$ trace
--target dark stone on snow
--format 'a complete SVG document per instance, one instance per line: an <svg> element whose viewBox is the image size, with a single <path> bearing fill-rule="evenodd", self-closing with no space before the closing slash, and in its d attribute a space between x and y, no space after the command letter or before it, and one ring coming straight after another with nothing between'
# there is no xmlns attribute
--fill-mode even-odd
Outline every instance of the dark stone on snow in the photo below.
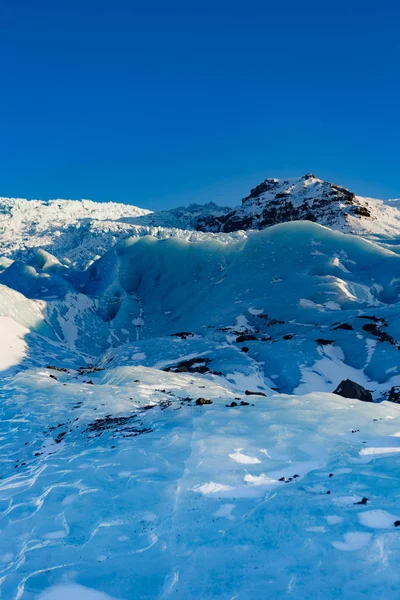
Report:
<svg viewBox="0 0 400 600"><path fill-rule="evenodd" d="M249 403L245 401L241 401L240 404L240 406L249 406Z"/></svg>
<svg viewBox="0 0 400 600"><path fill-rule="evenodd" d="M347 323L342 323L344 324L340 324L333 329L337 330L353 330L353 329L352 325Z"/></svg>
<svg viewBox="0 0 400 600"><path fill-rule="evenodd" d="M186 332L182 331L183 332L179 332L175 333L169 335L172 337L180 337L180 338L185 340L186 339L189 337L193 337L194 335L194 334L190 332Z"/></svg>
<svg viewBox="0 0 400 600"><path fill-rule="evenodd" d="M321 338L319 338L315 340L315 342L322 346L326 345L330 345L334 343L334 340L329 340Z"/></svg>
<svg viewBox="0 0 400 600"><path fill-rule="evenodd" d="M199 406L212 404L212 400L203 398L204 397L201 397L196 400L195 404Z"/></svg>
<svg viewBox="0 0 400 600"><path fill-rule="evenodd" d="M228 407L236 407L238 406L237 402L233 401L232 401L230 405L225 405Z"/></svg>
<svg viewBox="0 0 400 600"><path fill-rule="evenodd" d="M241 351L245 353L248 353L249 352L249 348L245 346L241 348Z"/></svg>
<svg viewBox="0 0 400 600"><path fill-rule="evenodd" d="M289 340L293 338L293 335L289 334L287 334L283 336L283 340Z"/></svg>
<svg viewBox="0 0 400 600"><path fill-rule="evenodd" d="M400 520L396 520L394 523L394 525L395 527L399 527L400 525Z"/></svg>
<svg viewBox="0 0 400 600"><path fill-rule="evenodd" d="M249 396L250 395L257 395L266 397L266 394L262 392L254 391L245 390L245 395Z"/></svg>
<svg viewBox="0 0 400 600"><path fill-rule="evenodd" d="M395 339L384 331L381 330L379 325L375 323L367 323L361 328L365 331L376 337L379 341L386 342L390 343L391 345L395 346L400 349ZM382 325L387 326L386 323Z"/></svg>
<svg viewBox="0 0 400 600"><path fill-rule="evenodd" d="M388 325L387 321L383 318L381 317L377 317L373 315L361 315L356 318L371 320L375 322L376 323L380 323L381 325L388 326Z"/></svg>
<svg viewBox="0 0 400 600"><path fill-rule="evenodd" d="M368 503L369 499L365 497L363 497L361 501L353 503L356 505L366 505Z"/></svg>
<svg viewBox="0 0 400 600"><path fill-rule="evenodd" d="M358 206L354 208L353 213L354 215L366 217L371 218L371 214L369 210L365 207L361 206Z"/></svg>
<svg viewBox="0 0 400 600"><path fill-rule="evenodd" d="M140 427L141 423L137 423L138 415L135 414L127 416L112 417L111 415L107 415L103 418L100 418L89 424L85 431L92 434L101 434L108 431L114 434L119 434L125 437L134 437L138 435L152 432L151 428Z"/></svg>
<svg viewBox="0 0 400 600"><path fill-rule="evenodd" d="M388 401L400 404L400 386L393 386L390 390L388 398Z"/></svg>
<svg viewBox="0 0 400 600"><path fill-rule="evenodd" d="M187 360L181 361L175 366L168 367L162 370L169 372L187 372L205 374L203 373L208 373L211 371L207 365L211 362L211 358L200 357ZM219 374L216 371L215 374Z"/></svg>
<svg viewBox="0 0 400 600"><path fill-rule="evenodd" d="M253 334L245 334L237 337L236 340L237 343L241 343L247 341L256 341L257 339L257 337Z"/></svg>
<svg viewBox="0 0 400 600"><path fill-rule="evenodd" d="M355 399L366 402L373 402L371 393L362 386L356 383L349 379L346 379L341 382L338 387L334 390L333 394L339 395L346 398Z"/></svg>

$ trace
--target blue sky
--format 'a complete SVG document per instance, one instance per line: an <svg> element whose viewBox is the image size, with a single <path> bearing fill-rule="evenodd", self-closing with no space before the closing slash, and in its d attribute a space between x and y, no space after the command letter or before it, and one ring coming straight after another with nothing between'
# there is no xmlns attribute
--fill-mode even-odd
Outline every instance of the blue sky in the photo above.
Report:
<svg viewBox="0 0 400 600"><path fill-rule="evenodd" d="M280 2L223 0L143 2L123 0L23 0L0 4L0 195L45 198L64 197L122 201L158 209L192 201L234 204L253 186L266 177L295 176L311 171L321 178L336 181L361 194L399 198L400 80L399 6L395 2L345 1Z"/></svg>

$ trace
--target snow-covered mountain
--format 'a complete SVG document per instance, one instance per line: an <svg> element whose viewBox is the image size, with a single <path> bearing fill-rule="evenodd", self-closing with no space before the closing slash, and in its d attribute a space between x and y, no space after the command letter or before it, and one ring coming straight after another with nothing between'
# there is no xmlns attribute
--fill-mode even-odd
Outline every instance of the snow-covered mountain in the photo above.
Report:
<svg viewBox="0 0 400 600"><path fill-rule="evenodd" d="M0 208L0 443L3 459L0 487L0 594L14 600L78 598L159 600L293 598L322 600L380 598L397 600L400 581L397 567L400 556L400 510L397 473L400 444L400 255L395 251L400 240L399 209L384 202L360 198L342 188L309 176L289 181L265 180L235 209L206 205L152 213L132 206L70 201L1 200ZM349 389L351 397L337 395Z"/></svg>
<svg viewBox="0 0 400 600"><path fill-rule="evenodd" d="M300 178L287 180L267 179L251 190L250 194L242 200L242 205L229 212L215 217L206 215L197 226L202 229L207 230L229 232L241 229L262 229L280 223L289 221L308 220L348 233L392 237L398 235L400 224L400 215L394 202L390 204L383 201L360 197L343 187L320 180L312 174L307 174Z"/></svg>

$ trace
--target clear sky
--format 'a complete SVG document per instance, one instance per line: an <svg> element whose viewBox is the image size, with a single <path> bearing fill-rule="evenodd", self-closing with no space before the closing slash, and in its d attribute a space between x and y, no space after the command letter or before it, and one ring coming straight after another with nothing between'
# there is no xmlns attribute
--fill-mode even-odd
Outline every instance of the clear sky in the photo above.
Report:
<svg viewBox="0 0 400 600"><path fill-rule="evenodd" d="M0 6L0 195L47 199L56 197L124 201L159 210L192 201L234 204L253 186L266 177L295 176L309 172L344 185L363 195L400 197L400 36L399 32L400 8L398 2L347 1L189 0L34 0L4 0Z"/></svg>

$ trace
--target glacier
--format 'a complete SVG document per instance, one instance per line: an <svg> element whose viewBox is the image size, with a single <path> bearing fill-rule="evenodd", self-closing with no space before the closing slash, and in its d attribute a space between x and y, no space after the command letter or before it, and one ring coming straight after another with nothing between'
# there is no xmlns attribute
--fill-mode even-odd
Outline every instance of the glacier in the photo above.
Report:
<svg viewBox="0 0 400 600"><path fill-rule="evenodd" d="M389 401L390 391L400 385L399 257L395 232L399 209L368 199L370 216L345 215L347 194L307 177L289 185L271 180L251 193L250 204L276 210L276 194L297 194L292 206L303 206L310 185L315 192L307 210L317 201L313 218L297 220L288 210L288 199L283 197L282 221L264 226L245 198L245 211L254 217L250 228L216 232L216 223L238 220L238 211L214 205L154 213L137 208L62 201L32 204L28 201L3 201L0 223L0 401L3 468L0 479L0 596L9 599L182 599L337 598L397 598L400 580L396 567L400 556L400 505L399 500L400 404ZM374 402L363 402L331 393L346 378L371 391ZM319 218L322 200L334 192L329 222Z"/></svg>

